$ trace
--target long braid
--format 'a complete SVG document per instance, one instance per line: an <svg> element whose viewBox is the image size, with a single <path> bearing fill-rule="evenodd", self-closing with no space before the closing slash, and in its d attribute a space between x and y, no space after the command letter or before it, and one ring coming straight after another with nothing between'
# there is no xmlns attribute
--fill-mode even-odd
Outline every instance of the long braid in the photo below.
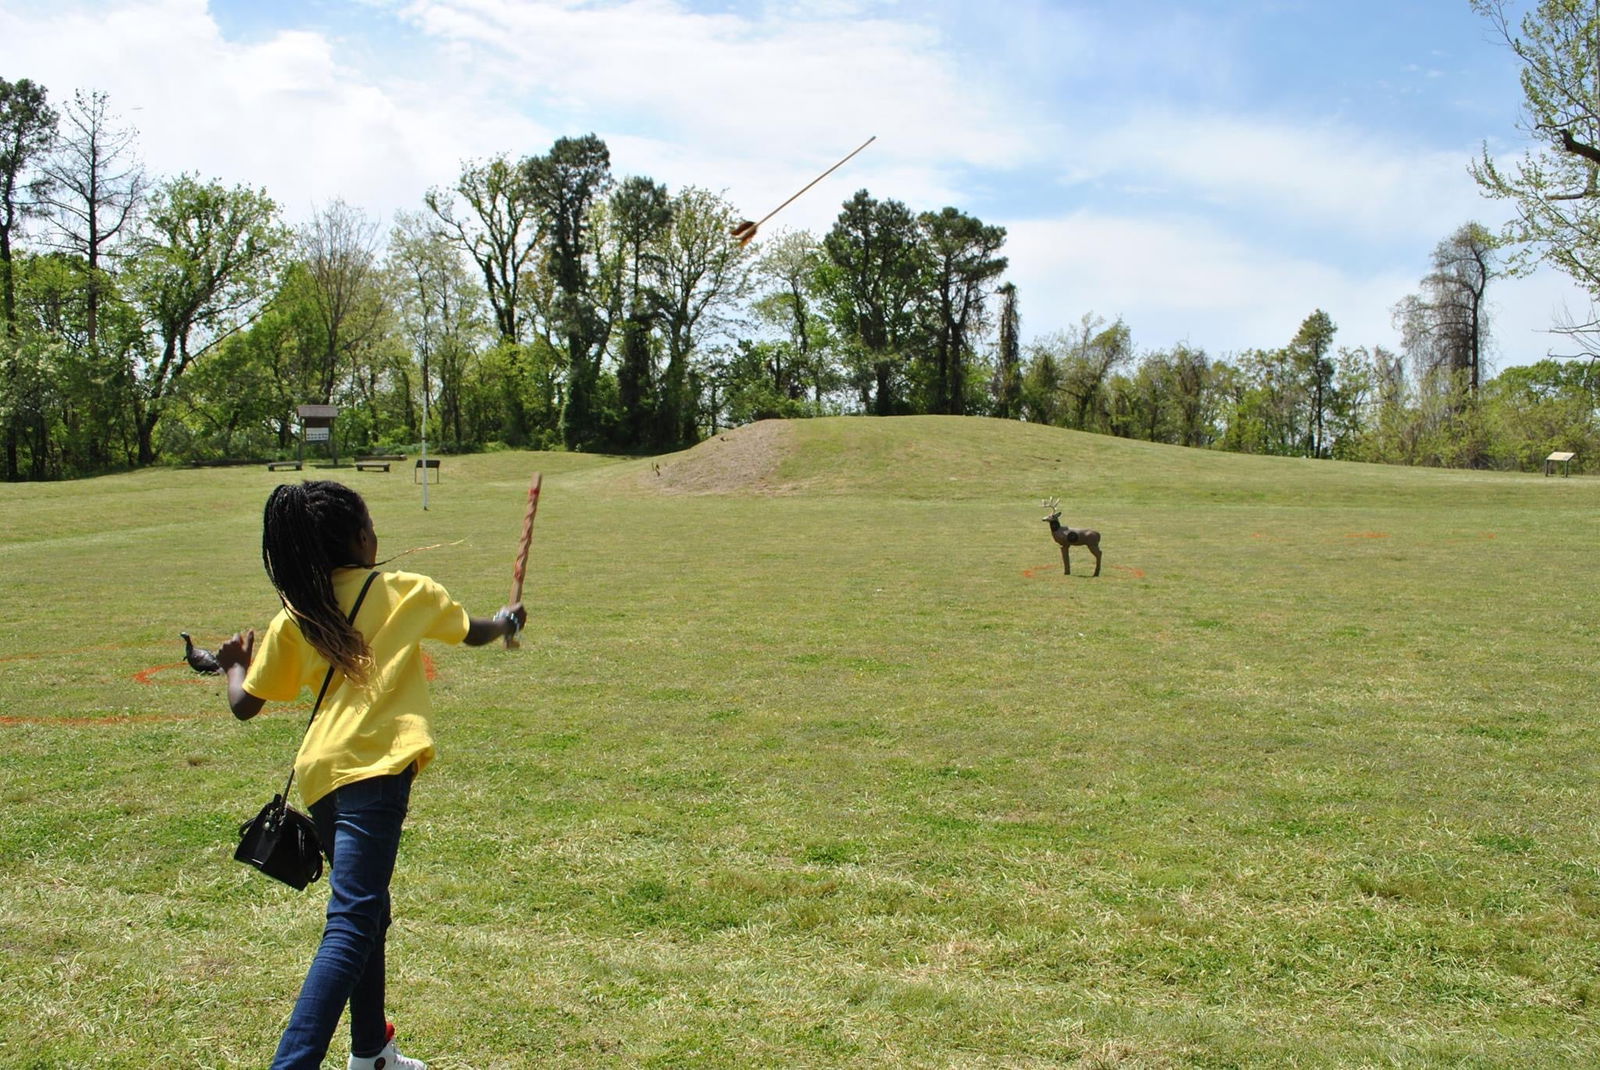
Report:
<svg viewBox="0 0 1600 1070"><path fill-rule="evenodd" d="M364 680L372 656L363 635L347 621L337 602L332 583L333 569L350 564L351 547L366 525L367 509L359 494L338 483L330 481L307 481L298 485L280 485L271 493L264 509L262 551L266 573L310 645L353 680Z"/></svg>

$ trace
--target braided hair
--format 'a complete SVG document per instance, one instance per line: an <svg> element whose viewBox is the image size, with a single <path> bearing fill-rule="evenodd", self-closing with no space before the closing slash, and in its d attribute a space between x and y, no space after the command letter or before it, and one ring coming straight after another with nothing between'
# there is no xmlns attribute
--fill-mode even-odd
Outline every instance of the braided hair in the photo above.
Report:
<svg viewBox="0 0 1600 1070"><path fill-rule="evenodd" d="M363 564L352 560L352 547L367 525L368 511L359 493L333 481L317 480L279 486L270 494L264 510L262 549L264 567L285 606L312 647L353 680L363 680L371 661L370 649L361 633L346 619L337 602L332 583L332 572L338 567Z"/></svg>

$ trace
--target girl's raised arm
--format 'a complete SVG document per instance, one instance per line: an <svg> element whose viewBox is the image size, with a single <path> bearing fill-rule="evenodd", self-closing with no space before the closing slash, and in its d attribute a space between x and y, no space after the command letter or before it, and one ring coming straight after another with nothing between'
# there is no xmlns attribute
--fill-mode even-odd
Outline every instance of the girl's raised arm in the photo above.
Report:
<svg viewBox="0 0 1600 1070"><path fill-rule="evenodd" d="M264 700L245 691L243 685L244 677L252 659L255 636L253 629L248 629L242 634L236 634L222 644L216 652L217 659L227 677L229 706L235 717L242 721L256 715L265 704Z"/></svg>

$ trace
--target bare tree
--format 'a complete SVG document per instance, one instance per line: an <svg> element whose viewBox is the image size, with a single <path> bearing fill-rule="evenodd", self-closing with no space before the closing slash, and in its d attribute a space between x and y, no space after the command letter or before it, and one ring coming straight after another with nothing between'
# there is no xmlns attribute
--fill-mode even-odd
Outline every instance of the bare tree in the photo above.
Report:
<svg viewBox="0 0 1600 1070"><path fill-rule="evenodd" d="M385 314L377 262L376 226L360 211L338 200L318 213L299 236L299 258L307 285L304 294L312 310L318 336L314 364L316 402L330 402L342 368L353 365L362 348L376 339L383 327Z"/></svg>
<svg viewBox="0 0 1600 1070"><path fill-rule="evenodd" d="M99 312L105 285L102 274L119 241L132 235L133 223L149 184L135 152L136 130L120 124L110 110L106 93L97 90L87 95L79 91L62 112L63 126L55 154L45 169L53 187L45 200L54 214L60 248L84 257L88 268L86 301L87 347L92 355L99 347Z"/></svg>
<svg viewBox="0 0 1600 1070"><path fill-rule="evenodd" d="M1402 333L1402 344L1414 363L1419 379L1428 380L1448 372L1452 383L1459 383L1468 395L1475 396L1479 388L1489 336L1489 317L1484 297L1490 280L1496 276L1494 261L1495 241L1485 228L1476 223L1466 223L1436 247L1432 258L1433 269L1422 281L1421 293L1408 296L1395 307L1395 320Z"/></svg>
<svg viewBox="0 0 1600 1070"><path fill-rule="evenodd" d="M488 328L481 320L483 293L468 274L453 241L430 226L427 218L419 214L401 213L390 236L389 266L399 288L401 321L421 366L425 407L432 403L431 383L436 376L438 383L437 403L432 406L448 441L461 444L465 439L463 380L477 340Z"/></svg>

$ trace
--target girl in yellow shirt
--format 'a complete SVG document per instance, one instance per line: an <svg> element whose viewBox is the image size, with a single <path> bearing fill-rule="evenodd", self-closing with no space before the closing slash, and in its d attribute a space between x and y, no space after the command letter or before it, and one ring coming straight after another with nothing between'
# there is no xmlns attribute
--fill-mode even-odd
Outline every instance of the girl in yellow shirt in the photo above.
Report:
<svg viewBox="0 0 1600 1070"><path fill-rule="evenodd" d="M430 702L419 643L424 639L479 646L520 631L527 618L521 603L504 607L491 618L474 618L429 577L404 572L378 573L369 586L378 544L370 515L359 493L329 480L276 487L263 510L263 562L284 606L257 645L254 630L232 637L216 652L227 677L230 708L240 720L251 718L269 701L292 701L306 685L316 689L332 666L333 681L295 759L296 776L329 862L327 925L271 1067L275 1070L320 1067L345 1006L350 1006L351 1070L426 1070L422 1062L399 1055L384 1010L386 932L391 922L389 889L413 778L433 760L434 746L427 719ZM353 621L347 619L359 596L360 605Z"/></svg>

